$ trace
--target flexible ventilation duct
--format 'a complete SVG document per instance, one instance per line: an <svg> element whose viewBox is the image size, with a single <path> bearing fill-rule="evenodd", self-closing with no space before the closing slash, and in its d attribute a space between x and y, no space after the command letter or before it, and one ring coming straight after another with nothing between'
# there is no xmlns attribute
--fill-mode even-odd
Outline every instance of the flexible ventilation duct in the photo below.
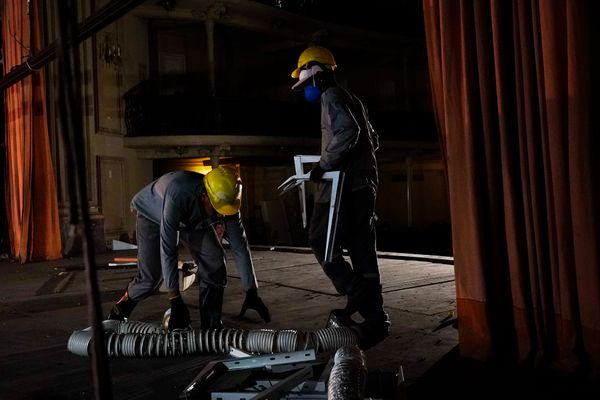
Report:
<svg viewBox="0 0 600 400"><path fill-rule="evenodd" d="M166 332L159 326L151 324L133 321L124 322L112 320L103 321L107 351L109 357L165 357L209 353L229 353L232 347L252 354L266 354L313 349L317 352L323 352L335 350L341 347L356 344L359 336L353 329L345 327L326 328L312 332L305 332L293 330L273 330L267 329L253 330L223 329L195 330L194 329L170 332ZM89 328L79 331L74 331L68 340L68 350L76 355L89 356L92 332Z"/></svg>
<svg viewBox="0 0 600 400"><path fill-rule="evenodd" d="M330 374L328 388L328 400L362 400L364 397L364 393L366 382L367 372L364 353L356 346L345 346L338 349L334 358L334 365Z"/></svg>

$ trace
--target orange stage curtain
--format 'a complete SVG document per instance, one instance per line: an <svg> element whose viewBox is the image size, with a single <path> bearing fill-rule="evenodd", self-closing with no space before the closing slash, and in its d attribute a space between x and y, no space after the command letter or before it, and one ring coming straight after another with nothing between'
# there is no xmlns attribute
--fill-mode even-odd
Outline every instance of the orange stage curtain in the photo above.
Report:
<svg viewBox="0 0 600 400"><path fill-rule="evenodd" d="M47 121L44 70L36 72L5 90L5 101L7 161L7 197L6 201L8 226L13 256L17 258L23 263L27 261L56 259L61 257L61 244L59 227L57 193L55 177L51 155ZM38 2L33 0L29 11L26 0L4 0L2 12L2 24L4 67L5 74L26 60L30 48L32 52L41 47L41 28Z"/></svg>
<svg viewBox="0 0 600 400"><path fill-rule="evenodd" d="M459 326L459 347L462 355L476 359L556 369L565 372L584 371L600 373L600 54L600 14L597 1L536 0L524 1L481 0L423 0L433 101L447 166L453 234Z"/></svg>

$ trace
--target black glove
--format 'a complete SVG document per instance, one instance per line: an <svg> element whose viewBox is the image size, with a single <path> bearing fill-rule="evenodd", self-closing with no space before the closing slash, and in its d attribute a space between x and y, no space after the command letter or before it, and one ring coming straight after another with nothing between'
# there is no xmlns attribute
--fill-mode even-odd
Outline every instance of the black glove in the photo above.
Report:
<svg viewBox="0 0 600 400"><path fill-rule="evenodd" d="M239 316L243 317L247 309L252 309L256 311L263 320L267 323L271 321L270 313L268 309L261 299L257 294L257 289L249 289L246 293L246 297L242 306Z"/></svg>
<svg viewBox="0 0 600 400"><path fill-rule="evenodd" d="M326 171L317 163L315 167L310 171L310 175L309 180L313 182L321 182L322 180L321 178Z"/></svg>
<svg viewBox="0 0 600 400"><path fill-rule="evenodd" d="M171 331L181 329L188 329L190 326L190 316L189 311L183 300L180 295L170 299L171 307L171 311L168 323L168 330Z"/></svg>

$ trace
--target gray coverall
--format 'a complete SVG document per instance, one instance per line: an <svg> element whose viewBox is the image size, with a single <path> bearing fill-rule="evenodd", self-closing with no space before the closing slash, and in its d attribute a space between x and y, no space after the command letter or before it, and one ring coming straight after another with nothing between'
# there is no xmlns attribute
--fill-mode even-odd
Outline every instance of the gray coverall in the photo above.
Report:
<svg viewBox="0 0 600 400"><path fill-rule="evenodd" d="M333 260L324 264L331 184L324 182L319 184L309 228L309 242L317 259L340 294L350 294L355 291L359 281L367 280L374 286L381 284L376 252L375 215L374 211L378 181L377 166L375 152L378 147L378 138L369 121L366 109L358 98L340 87L334 86L329 88L321 95L321 126L322 136L320 166L325 170L340 170L345 172L345 177L340 206L336 238L333 249ZM380 287L373 304L366 312L374 319L384 319ZM345 261L342 254L343 246L348 250L352 265Z"/></svg>
<svg viewBox="0 0 600 400"><path fill-rule="evenodd" d="M132 200L131 207L137 211L136 229L138 250L138 274L129 284L127 291L132 300L138 301L149 295L159 287L163 279L167 291L179 291L178 256L178 234L180 242L187 247L194 261L198 266L198 279L201 287L224 288L227 282L226 265L224 251L213 227L215 221L211 221L205 213L200 196L205 190L203 181L204 175L188 171L176 171L164 175L139 191ZM226 234L234 253L243 284L246 289L257 287L254 269L244 228L239 213L224 220Z"/></svg>

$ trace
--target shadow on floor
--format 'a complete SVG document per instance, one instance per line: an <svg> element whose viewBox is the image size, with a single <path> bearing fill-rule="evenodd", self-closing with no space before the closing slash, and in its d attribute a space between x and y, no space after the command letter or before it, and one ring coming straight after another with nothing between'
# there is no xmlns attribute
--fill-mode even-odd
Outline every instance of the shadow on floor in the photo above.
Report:
<svg viewBox="0 0 600 400"><path fill-rule="evenodd" d="M465 399L505 399L514 398L551 399L600 399L600 379L585 377L568 377L555 373L534 371L527 369L503 367L464 358L459 355L459 348L458 345L407 388L407 400L456 398Z"/></svg>

